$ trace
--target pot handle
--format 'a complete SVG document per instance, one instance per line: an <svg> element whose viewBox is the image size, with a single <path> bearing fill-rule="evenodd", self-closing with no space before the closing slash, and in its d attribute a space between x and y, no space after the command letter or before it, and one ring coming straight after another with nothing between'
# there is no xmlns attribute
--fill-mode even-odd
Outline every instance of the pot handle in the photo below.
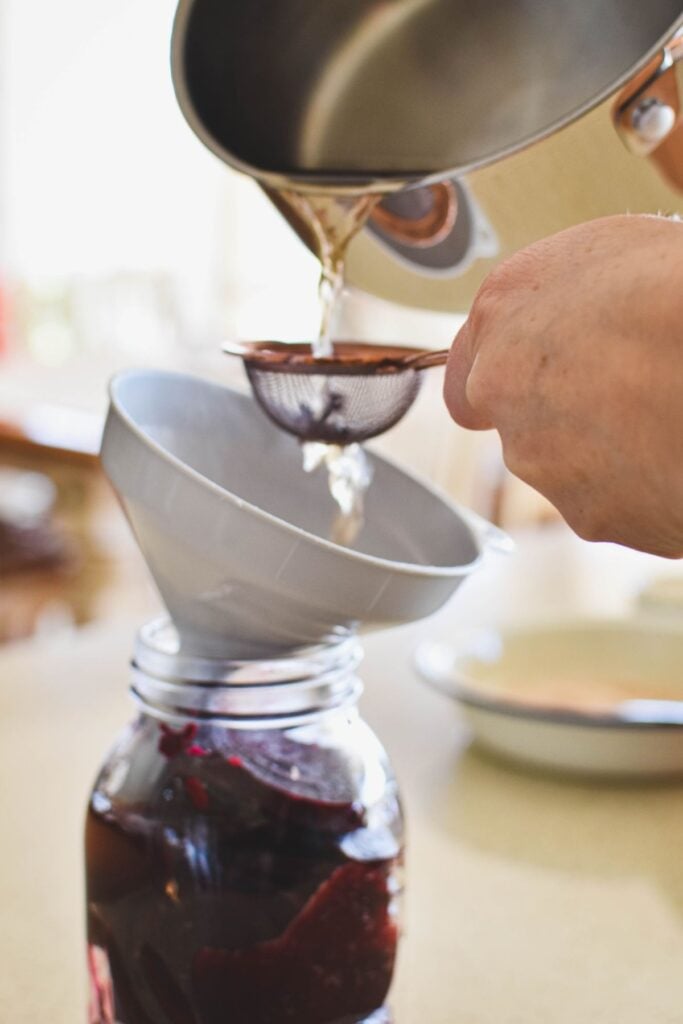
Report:
<svg viewBox="0 0 683 1024"><path fill-rule="evenodd" d="M619 94L613 112L615 126L625 145L635 155L650 156L680 127L683 114L683 27L679 27L674 35L657 56L640 71Z"/></svg>
<svg viewBox="0 0 683 1024"><path fill-rule="evenodd" d="M422 370L431 367L444 365L447 361L450 349L442 349L438 350L431 350L422 352L404 359L401 364L401 368L417 370Z"/></svg>

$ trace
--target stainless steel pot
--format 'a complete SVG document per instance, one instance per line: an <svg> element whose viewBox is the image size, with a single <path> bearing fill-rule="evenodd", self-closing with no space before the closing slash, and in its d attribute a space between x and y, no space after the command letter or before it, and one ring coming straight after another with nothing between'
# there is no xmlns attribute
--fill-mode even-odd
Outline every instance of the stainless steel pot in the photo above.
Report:
<svg viewBox="0 0 683 1024"><path fill-rule="evenodd" d="M179 0L172 45L173 78L180 105L194 131L224 161L258 179L268 190L286 185L317 189L385 190L389 193L366 230L351 246L348 281L390 300L435 309L465 309L485 273L500 259L534 239L584 219L613 212L677 210L683 190L683 18L679 0L531 0L323 0Z"/></svg>

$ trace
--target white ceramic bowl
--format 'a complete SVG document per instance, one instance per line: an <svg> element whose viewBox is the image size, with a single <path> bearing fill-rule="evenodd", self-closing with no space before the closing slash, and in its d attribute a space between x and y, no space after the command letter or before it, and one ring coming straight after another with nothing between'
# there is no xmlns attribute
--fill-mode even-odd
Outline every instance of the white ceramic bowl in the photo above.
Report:
<svg viewBox="0 0 683 1024"><path fill-rule="evenodd" d="M654 578L641 592L638 599L638 612L640 616L649 620L683 628L683 575L677 574L668 574Z"/></svg>
<svg viewBox="0 0 683 1024"><path fill-rule="evenodd" d="M541 768L580 774L633 777L683 775L683 629L645 619L573 620L556 624L481 631L460 637L455 644L424 643L416 650L415 663L420 675L433 686L457 700L478 741L484 747L507 758Z"/></svg>

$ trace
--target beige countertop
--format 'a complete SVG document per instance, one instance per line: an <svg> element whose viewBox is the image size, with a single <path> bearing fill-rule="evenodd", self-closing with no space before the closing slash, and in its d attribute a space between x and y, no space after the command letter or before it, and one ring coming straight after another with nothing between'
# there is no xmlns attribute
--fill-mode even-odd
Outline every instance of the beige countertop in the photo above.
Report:
<svg viewBox="0 0 683 1024"><path fill-rule="evenodd" d="M612 547L591 548L553 529L541 539L523 539L515 556L493 560L439 615L425 623L366 638L364 713L388 747L404 792L408 827L405 934L393 997L397 1024L679 1024L683 1011L683 784L613 785L534 775L490 760L472 748L467 730L448 700L426 689L411 669L411 654L420 637L447 636L464 624L563 614L570 609L599 614L623 612L644 580L671 567ZM1 920L0 1018L10 1024L75 1024L86 1019L81 835L85 803L95 773L117 731L134 712L127 696L127 664L137 619L125 608L105 623L0 651L0 892Z"/></svg>

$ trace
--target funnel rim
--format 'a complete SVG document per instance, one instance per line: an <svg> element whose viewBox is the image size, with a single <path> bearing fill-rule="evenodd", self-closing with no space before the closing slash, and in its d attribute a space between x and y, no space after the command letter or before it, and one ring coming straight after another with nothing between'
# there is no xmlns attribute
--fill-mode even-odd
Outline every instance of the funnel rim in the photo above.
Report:
<svg viewBox="0 0 683 1024"><path fill-rule="evenodd" d="M246 510L271 526L290 534L331 554L348 558L361 564L408 577L414 577L450 579L469 576L483 561L488 543L485 530L478 530L473 520L473 514L462 508L431 483L382 455L372 452L371 458L388 466L422 488L453 513L469 536L476 551L475 557L470 561L446 566L416 563L390 559L338 545L272 513L228 490L175 455L143 430L123 406L117 395L118 388L127 380L144 377L159 377L188 381L225 392L247 402L255 400L242 392L191 374L163 369L142 368L119 371L109 381L108 392L112 409L141 443L156 455L200 485L207 487L221 499L242 510Z"/></svg>

